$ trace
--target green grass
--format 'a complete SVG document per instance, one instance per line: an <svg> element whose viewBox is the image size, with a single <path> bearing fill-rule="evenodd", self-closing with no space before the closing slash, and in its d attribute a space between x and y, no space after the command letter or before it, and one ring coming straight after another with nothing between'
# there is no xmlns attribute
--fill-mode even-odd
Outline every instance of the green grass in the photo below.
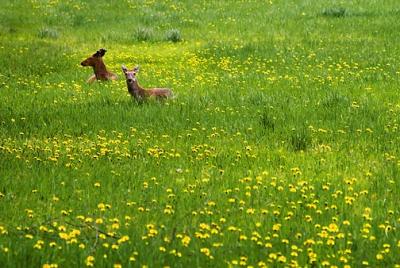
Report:
<svg viewBox="0 0 400 268"><path fill-rule="evenodd" d="M1 4L0 18L0 267L114 267L187 267L191 265L197 267L324 267L397 267L400 263L398 255L400 245L399 176L400 53L398 17L400 10L396 1L352 1L331 3L327 1L190 1L19 1ZM178 98L161 103L154 101L138 104L129 97L121 69L122 64L142 67L137 79L143 87L171 87ZM108 51L104 58L107 67L120 76L118 81L85 83L92 70L78 64L102 46Z"/></svg>

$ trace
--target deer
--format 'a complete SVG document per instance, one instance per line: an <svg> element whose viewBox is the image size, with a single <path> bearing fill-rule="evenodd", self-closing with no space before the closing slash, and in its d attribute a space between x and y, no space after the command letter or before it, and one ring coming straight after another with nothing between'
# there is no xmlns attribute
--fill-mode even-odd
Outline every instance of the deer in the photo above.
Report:
<svg viewBox="0 0 400 268"><path fill-rule="evenodd" d="M132 70L128 70L126 66L122 64L122 70L125 76L128 90L129 93L136 101L141 102L146 100L150 98L150 97L154 97L158 100L168 99L173 97L173 93L171 89L165 88L156 88L146 89L142 87L138 84L138 81L136 76L139 71L139 66L134 67Z"/></svg>
<svg viewBox="0 0 400 268"><path fill-rule="evenodd" d="M115 80L117 79L117 75L108 71L104 63L102 58L105 54L108 51L103 48L101 48L95 53L94 54L83 61L81 63L82 66L89 66L93 67L94 75L90 76L86 82L90 84L96 80L103 80L101 81L110 80Z"/></svg>

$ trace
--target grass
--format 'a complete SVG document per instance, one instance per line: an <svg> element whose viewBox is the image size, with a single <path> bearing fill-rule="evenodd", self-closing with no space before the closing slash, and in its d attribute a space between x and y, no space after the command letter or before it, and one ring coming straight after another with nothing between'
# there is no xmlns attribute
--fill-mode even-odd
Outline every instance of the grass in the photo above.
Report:
<svg viewBox="0 0 400 268"><path fill-rule="evenodd" d="M177 29L171 29L166 32L166 38L167 40L175 43L178 42L182 41L182 39L180 31Z"/></svg>
<svg viewBox="0 0 400 268"><path fill-rule="evenodd" d="M198 267L288 267L326 266L349 267L397 267L400 242L399 179L399 116L400 111L399 82L398 13L396 1L343 2L339 7L327 5L326 1L263 1L245 1L232 5L230 1L209 2L177 1L32 1L18 0L3 4L0 15L0 196L0 267L91 267L186 267L190 265ZM120 70L121 63L131 67L140 64L139 83L146 87L170 87L178 97L161 104L155 101L139 104L131 100ZM108 68L121 78L113 82L84 83L93 70L81 67L78 63L103 46L108 51L104 58ZM150 28L152 34L146 39L137 35L139 30L147 34Z"/></svg>

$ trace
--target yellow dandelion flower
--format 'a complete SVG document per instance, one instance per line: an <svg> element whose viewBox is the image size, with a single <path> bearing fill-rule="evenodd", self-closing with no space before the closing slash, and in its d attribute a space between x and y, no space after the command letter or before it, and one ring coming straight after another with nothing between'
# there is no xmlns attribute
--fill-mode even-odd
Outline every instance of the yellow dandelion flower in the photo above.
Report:
<svg viewBox="0 0 400 268"><path fill-rule="evenodd" d="M47 264L43 264L42 268L58 268L58 264L49 264L45 263Z"/></svg>
<svg viewBox="0 0 400 268"><path fill-rule="evenodd" d="M90 255L90 256L87 257L85 261L86 266L93 267L94 265L95 257L94 257Z"/></svg>
<svg viewBox="0 0 400 268"><path fill-rule="evenodd" d="M338 232L339 228L338 227L335 223L331 223L330 225L329 223L328 230L331 232Z"/></svg>
<svg viewBox="0 0 400 268"><path fill-rule="evenodd" d="M27 234L26 233L25 238L29 239L33 239L33 235L29 234Z"/></svg>
<svg viewBox="0 0 400 268"><path fill-rule="evenodd" d="M278 231L280 230L281 226L281 224L274 224L272 228L272 230L277 232Z"/></svg>
<svg viewBox="0 0 400 268"><path fill-rule="evenodd" d="M284 263L287 261L287 260L285 256L281 255L282 256L279 256L277 260L279 261L277 262Z"/></svg>
<svg viewBox="0 0 400 268"><path fill-rule="evenodd" d="M248 239L246 235L240 235L239 238L241 240L247 240Z"/></svg>
<svg viewBox="0 0 400 268"><path fill-rule="evenodd" d="M207 248L202 248L201 247L200 252L207 256L210 256L211 254L210 250Z"/></svg>
<svg viewBox="0 0 400 268"><path fill-rule="evenodd" d="M188 247L189 243L190 243L191 239L189 236L185 235L181 240L182 244L186 247Z"/></svg>
<svg viewBox="0 0 400 268"><path fill-rule="evenodd" d="M278 255L274 253L271 253L268 255L269 259L276 260L278 257Z"/></svg>
<svg viewBox="0 0 400 268"><path fill-rule="evenodd" d="M328 239L326 243L327 245L331 246L335 245L335 241L332 239Z"/></svg>

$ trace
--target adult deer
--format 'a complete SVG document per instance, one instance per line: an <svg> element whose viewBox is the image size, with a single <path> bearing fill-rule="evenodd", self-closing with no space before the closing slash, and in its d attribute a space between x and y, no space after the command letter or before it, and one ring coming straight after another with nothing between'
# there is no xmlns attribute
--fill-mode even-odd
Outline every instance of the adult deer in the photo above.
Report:
<svg viewBox="0 0 400 268"><path fill-rule="evenodd" d="M96 80L116 80L118 76L108 71L103 61L102 57L106 54L106 50L102 48L95 53L91 56L85 60L81 62L82 67L83 66L89 66L93 67L94 73L86 82L91 83Z"/></svg>
<svg viewBox="0 0 400 268"><path fill-rule="evenodd" d="M127 85L128 89L128 91L132 97L134 97L136 101L140 101L138 102L144 101L151 97L154 97L159 100L164 99L171 98L173 97L173 93L170 89L166 88L157 88L145 89L138 84L138 81L136 76L139 71L139 66L137 66L133 69L132 70L128 70L126 66L122 65L122 70L126 78Z"/></svg>

